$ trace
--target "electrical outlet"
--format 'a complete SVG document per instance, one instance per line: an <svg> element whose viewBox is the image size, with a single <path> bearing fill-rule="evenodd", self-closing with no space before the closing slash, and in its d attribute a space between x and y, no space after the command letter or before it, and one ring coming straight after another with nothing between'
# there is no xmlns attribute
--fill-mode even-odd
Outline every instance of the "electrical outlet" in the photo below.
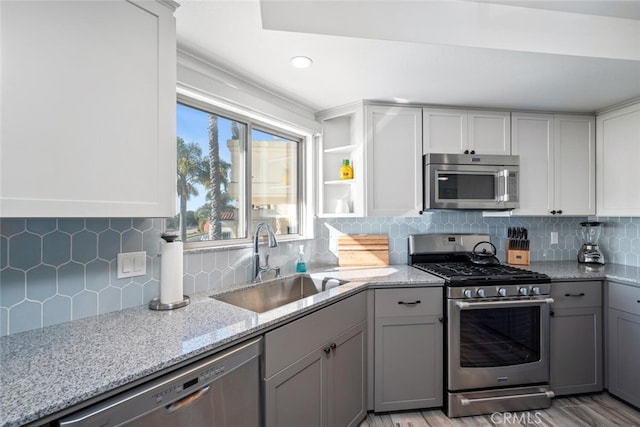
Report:
<svg viewBox="0 0 640 427"><path fill-rule="evenodd" d="M550 235L550 244L558 244L558 232L553 231Z"/></svg>
<svg viewBox="0 0 640 427"><path fill-rule="evenodd" d="M141 252L119 253L117 255L117 279L144 275L147 273L146 268L146 251L139 251Z"/></svg>

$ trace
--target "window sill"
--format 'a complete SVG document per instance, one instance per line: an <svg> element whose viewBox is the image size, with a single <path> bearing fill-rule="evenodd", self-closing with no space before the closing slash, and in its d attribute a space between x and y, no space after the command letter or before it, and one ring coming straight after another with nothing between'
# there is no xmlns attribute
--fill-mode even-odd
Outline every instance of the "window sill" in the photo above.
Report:
<svg viewBox="0 0 640 427"><path fill-rule="evenodd" d="M189 243L184 245L183 253L187 254L191 254L209 252L215 252L231 250L239 250L253 247L253 242L250 240L243 240L238 242L230 243L206 241L201 243ZM310 237L298 235L293 236L287 235L280 236L276 236L278 244L294 242L308 241L313 239Z"/></svg>

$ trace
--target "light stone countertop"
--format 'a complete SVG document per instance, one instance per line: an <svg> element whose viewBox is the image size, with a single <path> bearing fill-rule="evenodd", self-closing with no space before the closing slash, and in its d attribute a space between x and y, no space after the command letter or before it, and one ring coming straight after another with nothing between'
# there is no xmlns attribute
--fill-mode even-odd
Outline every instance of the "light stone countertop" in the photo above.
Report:
<svg viewBox="0 0 640 427"><path fill-rule="evenodd" d="M106 397L122 386L131 385L148 376L157 376L164 371L186 364L190 359L218 351L235 343L263 333L287 321L313 311L371 287L392 287L400 285L442 286L443 280L405 265L376 268L342 268L310 272L313 277L330 277L352 281L347 284L333 288L302 300L259 314L209 298L213 291L192 295L190 305L173 311L153 311L143 306L7 336L0 338L0 426L18 426L44 418L91 399Z"/></svg>
<svg viewBox="0 0 640 427"><path fill-rule="evenodd" d="M145 306L74 321L0 338L0 426L17 426L51 416L66 414L71 407L105 398L125 386L132 386L189 363L191 359L214 353L246 339L259 335L284 323L369 288L391 288L401 286L442 286L443 280L405 265L393 265L379 268L331 268L311 272L312 277L329 277L352 281L351 282L265 313L259 314L209 298L210 291L191 296L191 304L175 311L152 311ZM587 280L610 279L640 286L640 268L609 264L597 271L575 262L536 262L527 268L545 273L557 280Z"/></svg>

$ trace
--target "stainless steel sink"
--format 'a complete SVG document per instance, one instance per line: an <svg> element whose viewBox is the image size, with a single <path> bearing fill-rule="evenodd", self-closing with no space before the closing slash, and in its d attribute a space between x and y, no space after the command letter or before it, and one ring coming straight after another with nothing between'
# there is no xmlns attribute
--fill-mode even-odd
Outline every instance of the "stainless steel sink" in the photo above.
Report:
<svg viewBox="0 0 640 427"><path fill-rule="evenodd" d="M212 295L211 298L250 310L258 313L262 313L284 305L319 293L329 288L341 285L348 282L329 278L318 279L314 279L307 275L295 275L293 276L279 278L263 282L251 287L242 289L219 295Z"/></svg>

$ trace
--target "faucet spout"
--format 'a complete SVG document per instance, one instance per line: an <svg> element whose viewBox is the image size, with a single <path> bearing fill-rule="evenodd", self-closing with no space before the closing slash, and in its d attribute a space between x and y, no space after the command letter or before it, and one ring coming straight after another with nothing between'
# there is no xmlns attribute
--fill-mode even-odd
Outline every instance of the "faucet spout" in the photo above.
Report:
<svg viewBox="0 0 640 427"><path fill-rule="evenodd" d="M266 230L268 241L268 247L272 248L278 245L276 237L268 223L263 220L256 225L253 242L254 250L253 260L254 262L254 273L253 282L258 282L262 280L261 273L274 270L276 273L276 277L280 276L280 267L269 267L269 253L265 254L265 266L260 266L259 244L260 230Z"/></svg>

